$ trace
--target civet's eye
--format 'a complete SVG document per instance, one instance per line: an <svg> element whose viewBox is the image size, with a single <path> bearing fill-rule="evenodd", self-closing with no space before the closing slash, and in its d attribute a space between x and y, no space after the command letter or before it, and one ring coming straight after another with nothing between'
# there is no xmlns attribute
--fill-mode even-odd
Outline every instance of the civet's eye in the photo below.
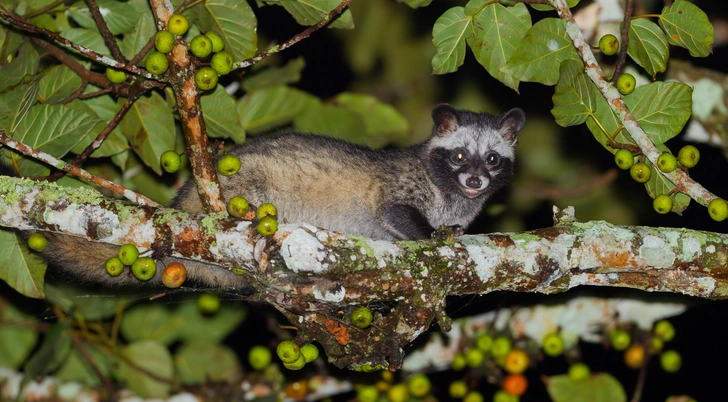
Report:
<svg viewBox="0 0 728 402"><path fill-rule="evenodd" d="M485 155L485 163L491 166L495 166L499 164L500 160L499 154L492 152Z"/></svg>
<svg viewBox="0 0 728 402"><path fill-rule="evenodd" d="M464 165L467 161L467 153L465 149L461 148L454 149L451 155L451 162L457 165Z"/></svg>

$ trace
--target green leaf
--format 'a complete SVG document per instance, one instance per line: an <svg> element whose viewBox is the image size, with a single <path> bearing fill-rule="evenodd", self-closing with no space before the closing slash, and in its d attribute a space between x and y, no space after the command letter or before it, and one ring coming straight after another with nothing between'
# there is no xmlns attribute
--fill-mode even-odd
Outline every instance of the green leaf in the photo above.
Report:
<svg viewBox="0 0 728 402"><path fill-rule="evenodd" d="M301 72L305 66L305 61L303 57L299 57L291 60L283 67L273 67L257 72L253 75L247 76L243 79L242 84L244 90L248 91L285 84L297 83L301 77Z"/></svg>
<svg viewBox="0 0 728 402"><path fill-rule="evenodd" d="M433 74L444 74L456 71L458 67L462 65L464 61L466 46L466 37L471 34L470 30L471 18L466 15L463 7L453 7L448 10L438 18L433 27L432 36L437 52L432 60Z"/></svg>
<svg viewBox="0 0 728 402"><path fill-rule="evenodd" d="M596 97L596 109L594 115L596 119L589 117L586 122L589 129L597 140L603 147L614 154L618 150L607 145L608 141L607 137L600 128L600 124L614 140L619 143L626 144L628 143L635 144L628 132L623 128L615 135L616 130L621 127L619 122L604 98L601 95Z"/></svg>
<svg viewBox="0 0 728 402"><path fill-rule="evenodd" d="M650 180L644 184L648 193L653 199L659 195L663 194L667 194L674 190L677 187L667 178L648 160L644 161L649 167L651 171ZM672 211L680 215L688 206L691 200L690 197L682 193L677 193L673 198L673 206ZM664 144L659 144L658 149L662 152L671 152Z"/></svg>
<svg viewBox="0 0 728 402"><path fill-rule="evenodd" d="M120 49L123 55L130 60L139 53L152 37L156 34L157 30L153 17L151 12L147 13L141 14L133 30L129 33L125 35L120 45Z"/></svg>
<svg viewBox="0 0 728 402"><path fill-rule="evenodd" d="M6 25L0 24L0 44L2 44L3 50L5 55L14 54L25 42L24 37L18 32L14 30L8 30ZM7 60L0 60L0 67L9 61Z"/></svg>
<svg viewBox="0 0 728 402"><path fill-rule="evenodd" d="M356 144L366 144L368 140L365 121L358 113L331 105L324 104L316 99L316 101L310 102L299 115L296 116L293 123L295 128L304 132L327 135L326 136L343 139Z"/></svg>
<svg viewBox="0 0 728 402"><path fill-rule="evenodd" d="M407 5L412 8L424 7L429 5L432 1L433 0L396 0L400 3L403 3Z"/></svg>
<svg viewBox="0 0 728 402"><path fill-rule="evenodd" d="M596 87L585 73L583 62L574 60L566 60L561 64L560 73L560 77L555 89L555 92L552 98L554 105L551 111L556 120L556 123L564 127L581 124L596 110L596 98L601 96Z"/></svg>
<svg viewBox="0 0 728 402"><path fill-rule="evenodd" d="M215 314L210 316L202 314L197 305L196 298L181 305L174 313L174 319L180 322L179 335L179 340L188 342L197 340L211 343L220 342L231 333L244 321L247 316L247 310L245 305L231 301L226 301Z"/></svg>
<svg viewBox="0 0 728 402"><path fill-rule="evenodd" d="M245 141L245 132L239 121L237 113L232 113L236 107L234 98L226 92L222 86L218 85L213 92L204 94L201 98L201 104L207 133L210 137L217 138L231 138L237 143L241 143Z"/></svg>
<svg viewBox="0 0 728 402"><path fill-rule="evenodd" d="M113 35L117 35L129 32L133 29L144 9L140 7L139 0L133 0L126 2L120 2L116 0L97 0L97 3L106 24ZM83 27L88 28L96 28L97 26L91 15L89 10L84 1L76 3L69 8L69 13L76 22Z"/></svg>
<svg viewBox="0 0 728 402"><path fill-rule="evenodd" d="M20 368L22 364L33 350L38 340L38 332L30 325L26 325L36 321L36 317L22 312L16 308L6 300L0 312L0 318L3 324L0 327L0 366L15 369ZM4 244L3 239L8 230L0 230L0 245ZM8 249L3 247L3 251Z"/></svg>
<svg viewBox="0 0 728 402"><path fill-rule="evenodd" d="M88 386L93 387L101 385L100 379L94 371L86 357L81 354L75 347L70 353L64 364L58 370L54 375L60 380L64 382L80 382ZM111 371L112 357L106 354L90 344L85 344L84 347L94 364L101 374L108 377Z"/></svg>
<svg viewBox="0 0 728 402"><path fill-rule="evenodd" d="M473 16L472 26L472 36L468 37L467 42L479 63L495 78L514 90L518 89L519 82L511 75L499 70L508 62L516 48L531 27L531 20L529 12L525 4L519 3L512 7L505 7L497 3L493 3L483 8ZM486 0L480 0L477 4ZM468 6L475 2L471 1Z"/></svg>
<svg viewBox="0 0 728 402"><path fill-rule="evenodd" d="M70 321L54 323L46 333L42 343L38 350L34 353L26 363L24 368L26 376L33 377L44 376L56 370L67 358L71 349L72 343L70 329Z"/></svg>
<svg viewBox="0 0 728 402"><path fill-rule="evenodd" d="M564 22L557 18L546 18L533 25L519 45L506 66L500 69L507 74L512 74L515 80L537 82L547 85L554 85L558 81L560 64L565 60L581 60L566 33Z"/></svg>
<svg viewBox="0 0 728 402"><path fill-rule="evenodd" d="M301 25L308 26L316 24L320 21L332 10L340 4L340 0L281 0L276 3L285 8L295 19ZM342 13L334 21L327 25L328 28L354 29L354 23L351 11L347 9Z"/></svg>
<svg viewBox="0 0 728 402"><path fill-rule="evenodd" d="M152 340L141 340L130 344L124 348L122 352L124 356L136 366L141 368L162 378L172 380L174 371L173 361L169 352L165 346ZM144 372L131 367L127 363L122 363L119 367L117 374L120 379L125 382L129 389L142 398L167 398L172 386L171 382L165 382L157 380L149 376Z"/></svg>
<svg viewBox="0 0 728 402"><path fill-rule="evenodd" d="M8 133L12 134L30 109L37 101L37 96L39 85L39 80L33 80L31 82L19 85L10 90L0 94L0 129L4 129Z"/></svg>
<svg viewBox="0 0 728 402"><path fill-rule="evenodd" d="M82 153L88 145L90 145L106 127L116 114L121 107L123 100L116 102L109 96L100 96L84 100L76 99L67 104L71 108L97 116L101 119L81 140L72 150L73 153L78 154ZM95 158L113 156L130 148L128 140L117 125L110 133L99 148L90 155Z"/></svg>
<svg viewBox="0 0 728 402"><path fill-rule="evenodd" d="M110 51L106 45L100 32L94 29L80 28L72 28L61 33L61 36L77 44L81 45L107 57L111 57ZM77 53L74 49L72 52Z"/></svg>
<svg viewBox="0 0 728 402"><path fill-rule="evenodd" d="M637 87L633 93L624 97L625 103L649 137L655 144L662 144L677 135L691 116L692 90L688 85L676 82L664 82L658 81L650 84Z"/></svg>
<svg viewBox="0 0 728 402"><path fill-rule="evenodd" d="M174 357L175 368L180 377L182 383L186 385L195 384L202 384L209 381L234 383L240 379L241 375L241 367L237 357L234 351L225 345L213 344L205 342L195 342L182 345Z"/></svg>
<svg viewBox="0 0 728 402"><path fill-rule="evenodd" d="M237 108L240 124L247 133L255 134L269 130L275 127L289 124L308 104L319 100L309 94L299 90L280 85L251 91L244 96L238 101Z"/></svg>
<svg viewBox="0 0 728 402"><path fill-rule="evenodd" d="M0 77L4 77L0 81L0 92L4 91L8 88L20 83L25 76L36 74L39 64L39 55L38 53L29 42L25 42L20 48L18 55L11 61L0 69Z"/></svg>
<svg viewBox="0 0 728 402"><path fill-rule="evenodd" d="M39 83L39 89L38 94L39 100L43 103L58 103L64 100L80 87L82 83L82 78L65 65L58 65L52 67L46 71Z"/></svg>
<svg viewBox="0 0 728 402"><path fill-rule="evenodd" d="M409 123L395 108L390 105L382 103L376 98L370 95L350 93L341 93L335 98L335 102L341 107L355 112L364 122L366 130L366 144L373 148L380 148L393 142L398 143L405 143L409 138Z"/></svg>
<svg viewBox="0 0 728 402"><path fill-rule="evenodd" d="M4 280L11 287L20 293L28 297L37 298L44 298L44 276L47 266L45 260L29 250L24 240L12 230L0 229L0 250L4 250L0 255L0 279Z"/></svg>
<svg viewBox="0 0 728 402"><path fill-rule="evenodd" d="M530 6L536 10L541 11L553 11L554 9L553 7L547 4L530 4ZM567 4L569 8L572 8L578 4L580 0L567 0Z"/></svg>
<svg viewBox="0 0 728 402"><path fill-rule="evenodd" d="M231 53L236 61L244 60L255 55L257 48L257 21L255 15L247 2L236 0L206 0L203 8L208 12L200 12L200 19L201 27L204 32L215 30L221 35L225 43L225 50Z"/></svg>
<svg viewBox="0 0 728 402"><path fill-rule="evenodd" d="M135 306L125 313L122 319L120 329L124 338L131 342L147 339L155 341L165 345L169 345L179 338L179 329L180 323L165 306L158 304L142 304Z"/></svg>
<svg viewBox="0 0 728 402"><path fill-rule="evenodd" d="M648 74L654 78L656 74L665 71L669 54L667 39L662 31L657 24L648 20L643 18L639 18L631 21L629 29L629 41L627 50L629 55L635 62L646 70Z"/></svg>
<svg viewBox="0 0 728 402"><path fill-rule="evenodd" d="M114 316L119 310L120 305L126 302L123 296L112 296L108 292L98 291L97 293L89 292L88 288L75 287L69 284L63 283L56 284L45 284L46 298L50 304L58 307L67 314L82 318L88 321L106 319ZM84 187L95 190L95 189L67 175L57 182L60 186Z"/></svg>
<svg viewBox="0 0 728 402"><path fill-rule="evenodd" d="M128 138L133 150L137 153L143 162L158 174L162 174L160 163L161 153L174 148L175 138L174 118L171 110L167 105L163 97L156 92L152 92L151 96L141 98L136 101L121 121L119 126L124 134Z"/></svg>
<svg viewBox="0 0 728 402"><path fill-rule="evenodd" d="M14 139L34 148L50 154L58 158L65 156L93 126L100 122L95 116L75 110L65 105L37 105L33 106L18 126L13 136ZM46 165L24 156L19 162L19 166L23 175L30 176L40 175L47 169ZM2 152L9 152L7 149Z"/></svg>
<svg viewBox="0 0 728 402"><path fill-rule="evenodd" d="M705 57L712 53L712 49L714 40L714 29L709 20L707 15L697 6L690 2L685 0L676 0L671 6L663 8L662 13L659 19L660 26L664 29L669 43L678 46L688 49L691 56L696 57Z"/></svg>
<svg viewBox="0 0 728 402"><path fill-rule="evenodd" d="M554 402L626 402L627 398L623 388L619 381L609 374L605 373L599 373L591 376L590 378L578 381L571 381L567 375L550 376L548 382L545 382L549 394Z"/></svg>

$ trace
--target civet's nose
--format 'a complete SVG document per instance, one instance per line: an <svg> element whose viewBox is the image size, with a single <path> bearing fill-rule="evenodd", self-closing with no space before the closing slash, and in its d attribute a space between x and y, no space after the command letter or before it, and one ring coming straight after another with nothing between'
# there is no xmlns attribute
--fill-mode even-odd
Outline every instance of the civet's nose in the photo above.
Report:
<svg viewBox="0 0 728 402"><path fill-rule="evenodd" d="M472 176L467 179L465 184L470 188L475 189L480 189L482 185L482 182L480 178L476 176Z"/></svg>

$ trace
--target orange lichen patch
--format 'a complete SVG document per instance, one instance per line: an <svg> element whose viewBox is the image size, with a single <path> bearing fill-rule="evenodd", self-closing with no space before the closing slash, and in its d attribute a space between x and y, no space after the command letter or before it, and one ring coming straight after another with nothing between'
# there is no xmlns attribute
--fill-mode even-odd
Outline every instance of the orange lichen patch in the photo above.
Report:
<svg viewBox="0 0 728 402"><path fill-rule="evenodd" d="M178 235L179 238L184 241L195 241L197 237L196 235L197 233L196 231L188 227L185 227Z"/></svg>
<svg viewBox="0 0 728 402"><path fill-rule="evenodd" d="M350 334L348 328L347 328L337 321L333 320L327 320L325 324L326 331L334 336L336 340L339 344L344 346L348 344L350 338Z"/></svg>
<svg viewBox="0 0 728 402"><path fill-rule="evenodd" d="M603 248L598 248L595 246L591 246L589 252L591 253L596 257L603 266L616 268L630 266L632 254L628 251L622 251L610 250Z"/></svg>

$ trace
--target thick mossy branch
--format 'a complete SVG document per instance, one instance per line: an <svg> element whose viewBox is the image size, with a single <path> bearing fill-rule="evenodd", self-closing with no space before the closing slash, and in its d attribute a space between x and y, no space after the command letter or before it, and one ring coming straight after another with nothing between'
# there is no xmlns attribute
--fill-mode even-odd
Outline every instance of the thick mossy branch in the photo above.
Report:
<svg viewBox="0 0 728 402"><path fill-rule="evenodd" d="M442 313L446 296L488 293L499 290L550 293L562 292L579 285L618 286L686 294L713 299L724 299L728 294L728 235L684 229L616 226L602 221L576 223L571 210L558 216L554 227L519 233L453 237L445 231L429 241L388 242L334 233L304 224L281 224L276 234L268 239L257 234L252 224L222 215L194 216L167 208L137 207L122 201L108 199L93 190L63 188L53 184L0 176L0 226L54 231L118 245L132 243L155 250L155 257L171 256L216 264L208 269L234 269L251 283L245 298L274 305L299 329L299 341L316 340L323 344L331 361L339 366L359 367L365 365L399 368L402 361L402 348L429 328L434 318L445 328L449 323ZM373 326L363 330L352 326L346 317L354 306L368 305L376 312Z"/></svg>

